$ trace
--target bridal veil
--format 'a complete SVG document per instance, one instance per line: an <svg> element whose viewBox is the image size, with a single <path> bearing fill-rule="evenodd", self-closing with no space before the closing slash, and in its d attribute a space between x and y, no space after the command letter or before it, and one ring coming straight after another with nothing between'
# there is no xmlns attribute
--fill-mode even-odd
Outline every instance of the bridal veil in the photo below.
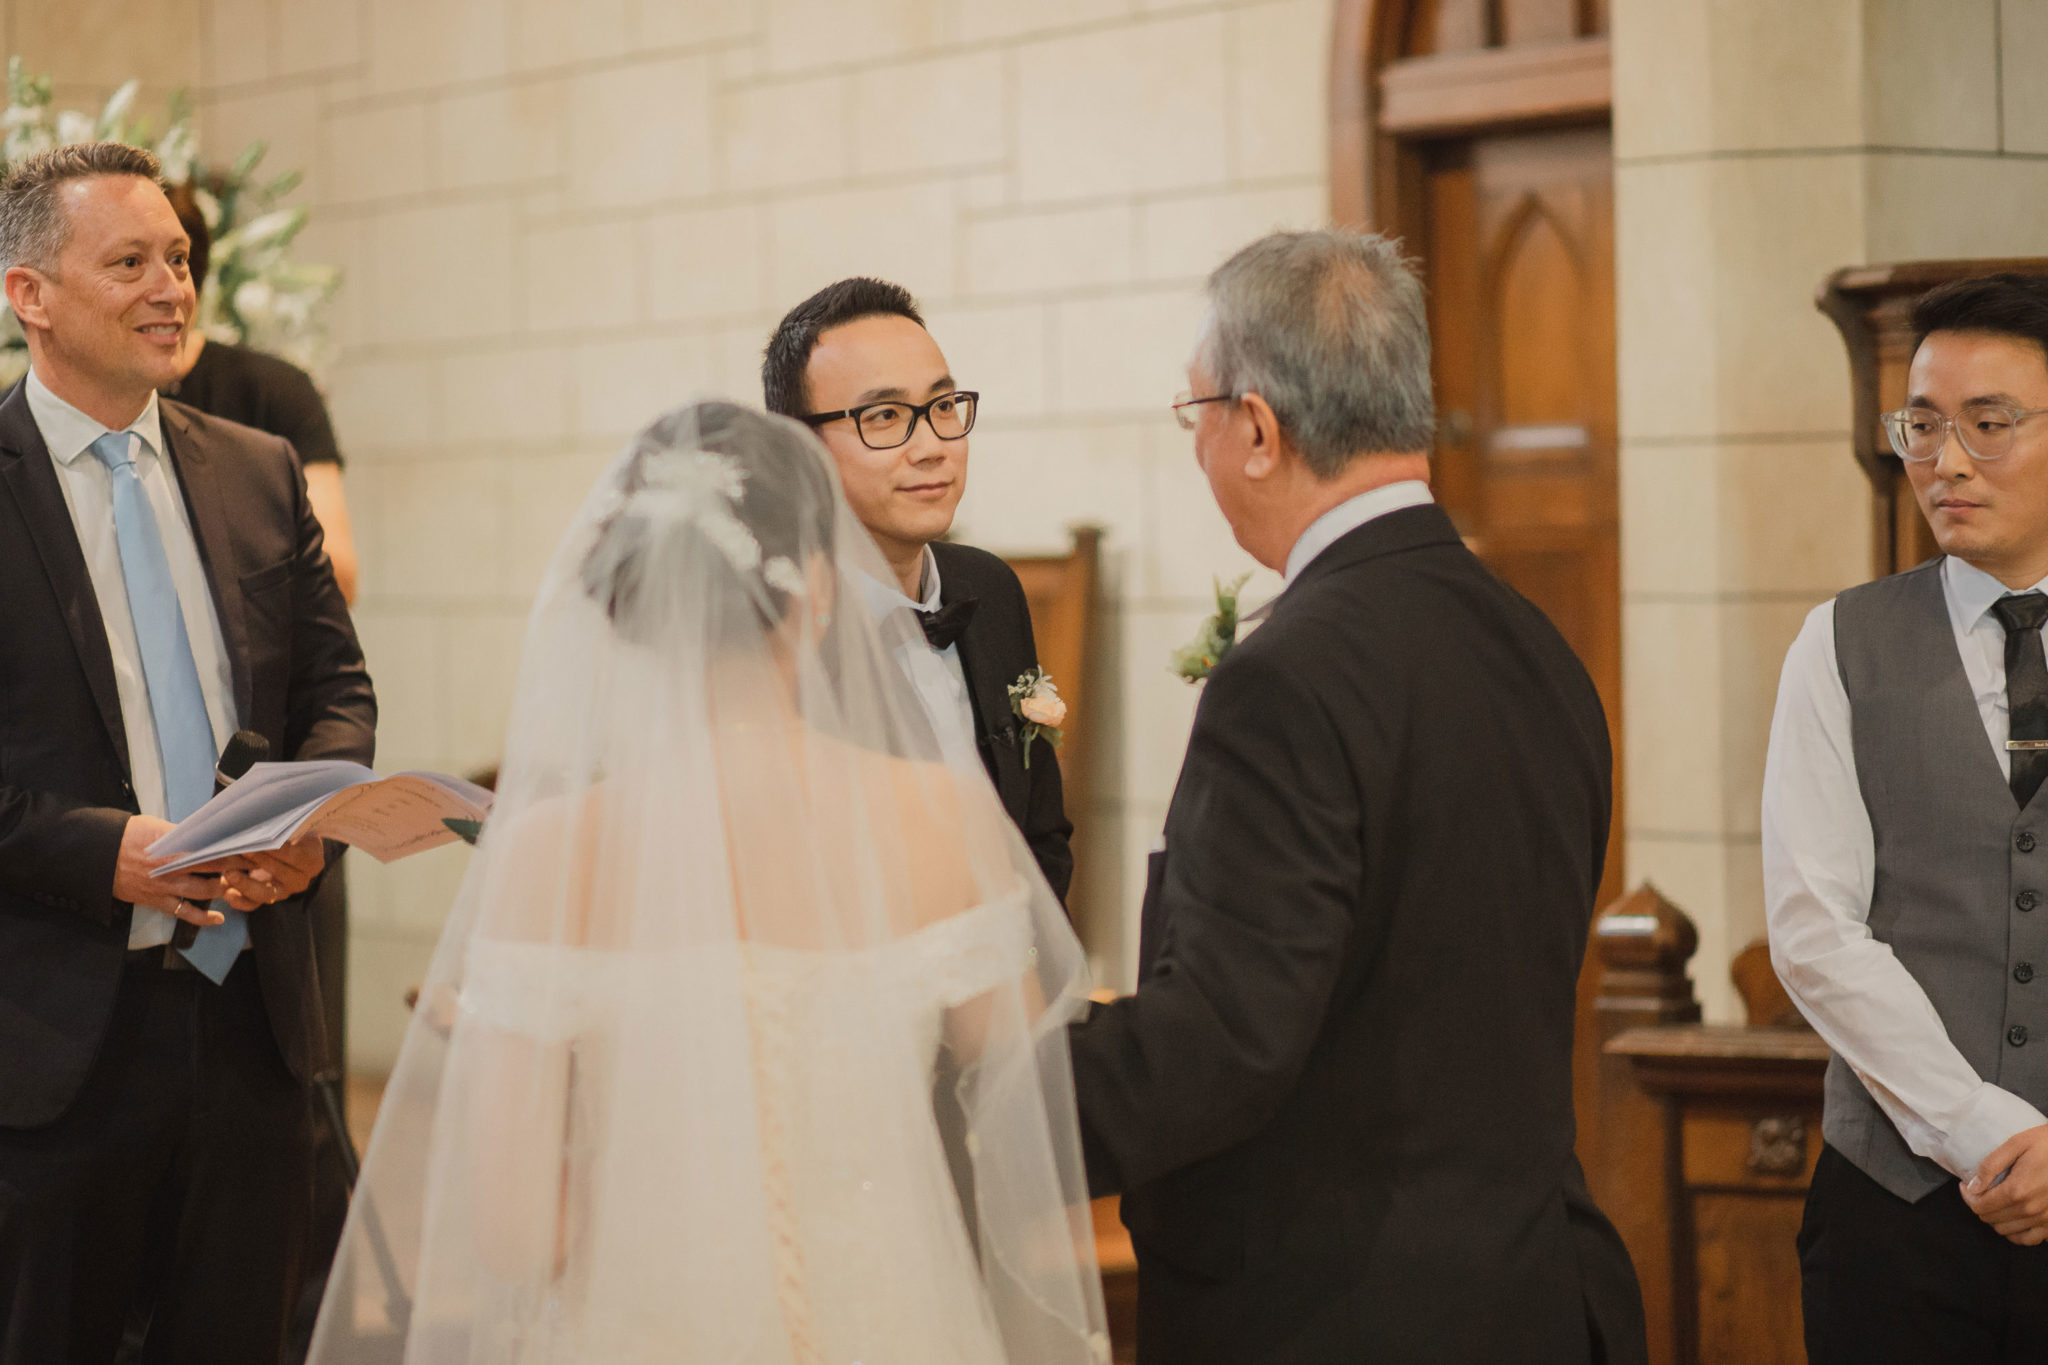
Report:
<svg viewBox="0 0 2048 1365"><path fill-rule="evenodd" d="M555 1365L559 1363L1081 1365L1107 1358L1063 1026L1084 1008L1087 979L1078 944L972 753L942 753L893 652L921 636L908 610L874 620L858 584L889 572L840 497L828 456L806 429L729 403L698 403L662 417L611 463L555 554L530 617L497 798L428 972L371 1141L312 1350L314 1365Z"/></svg>

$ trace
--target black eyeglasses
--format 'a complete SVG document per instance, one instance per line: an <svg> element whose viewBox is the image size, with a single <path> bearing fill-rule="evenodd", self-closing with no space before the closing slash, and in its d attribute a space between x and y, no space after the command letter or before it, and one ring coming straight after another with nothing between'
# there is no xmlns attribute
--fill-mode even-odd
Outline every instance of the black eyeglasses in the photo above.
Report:
<svg viewBox="0 0 2048 1365"><path fill-rule="evenodd" d="M928 421L934 434L942 440L957 440L967 435L974 425L979 394L974 391L954 391L920 405L894 400L886 400L841 410L804 415L800 420L815 428L836 420L851 419L863 444L872 449L883 450L899 447L910 440L921 418Z"/></svg>

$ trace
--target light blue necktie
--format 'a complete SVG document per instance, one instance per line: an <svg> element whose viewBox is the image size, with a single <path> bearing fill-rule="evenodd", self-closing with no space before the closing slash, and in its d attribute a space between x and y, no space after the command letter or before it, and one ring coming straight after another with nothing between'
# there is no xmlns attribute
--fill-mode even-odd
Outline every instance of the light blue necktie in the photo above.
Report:
<svg viewBox="0 0 2048 1365"><path fill-rule="evenodd" d="M212 797L217 753L198 672L156 516L131 455L131 432L109 432L92 443L91 452L109 472L115 529L126 594L137 639L164 778L167 819L180 822ZM247 938L246 916L216 902L227 918L223 924L202 929L183 955L216 984L223 981Z"/></svg>

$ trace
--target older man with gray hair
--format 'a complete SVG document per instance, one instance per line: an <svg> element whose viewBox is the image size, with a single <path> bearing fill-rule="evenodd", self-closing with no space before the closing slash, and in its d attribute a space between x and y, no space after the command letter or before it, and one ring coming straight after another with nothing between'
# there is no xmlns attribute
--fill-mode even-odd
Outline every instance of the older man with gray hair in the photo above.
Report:
<svg viewBox="0 0 2048 1365"><path fill-rule="evenodd" d="M1146 891L1138 990L1073 1026L1071 1042L1089 1176L1095 1193L1119 1192L1139 1259L1138 1358L1145 1365L1307 1365L1426 1361L1434 1365L1578 1365L1646 1359L1642 1308L1628 1253L1589 1197L1573 1149L1571 1065L1574 999L1609 827L1612 765L1602 708L1587 674L1550 622L1468 552L1426 484L1433 415L1421 285L1388 239L1337 230L1273 235L1242 249L1209 280L1210 306L1176 413L1239 544L1286 581L1265 622L1209 676Z"/></svg>

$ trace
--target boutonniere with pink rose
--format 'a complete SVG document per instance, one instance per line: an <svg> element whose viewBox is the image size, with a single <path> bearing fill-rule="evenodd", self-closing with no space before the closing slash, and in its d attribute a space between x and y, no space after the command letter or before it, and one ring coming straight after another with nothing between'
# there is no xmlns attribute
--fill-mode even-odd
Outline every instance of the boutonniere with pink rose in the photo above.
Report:
<svg viewBox="0 0 2048 1365"><path fill-rule="evenodd" d="M1060 697L1055 683L1041 667L1034 666L1009 685L1007 692L1013 714L1022 722L1019 732L1024 766L1029 770L1033 741L1042 737L1056 751L1064 739L1062 728L1067 715L1067 705Z"/></svg>

